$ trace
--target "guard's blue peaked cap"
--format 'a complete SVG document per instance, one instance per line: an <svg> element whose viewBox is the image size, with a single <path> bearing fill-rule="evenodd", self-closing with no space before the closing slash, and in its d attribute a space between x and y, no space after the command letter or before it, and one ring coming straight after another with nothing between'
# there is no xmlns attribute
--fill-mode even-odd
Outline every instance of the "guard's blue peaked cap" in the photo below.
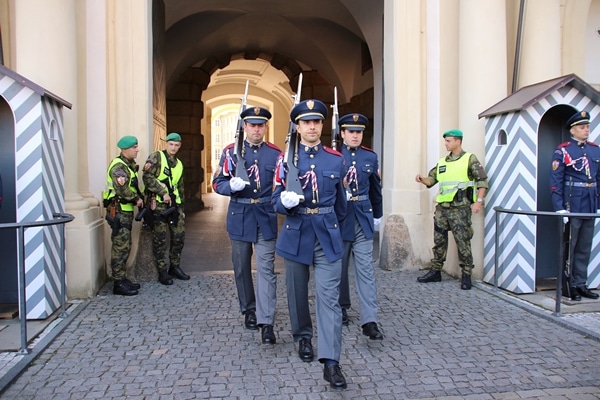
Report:
<svg viewBox="0 0 600 400"><path fill-rule="evenodd" d="M290 115L291 120L296 123L300 120L323 120L327 118L328 112L327 106L322 102L318 100L311 99L303 101L298 104L291 110Z"/></svg>
<svg viewBox="0 0 600 400"><path fill-rule="evenodd" d="M254 124L263 124L267 122L273 115L266 109L261 107L247 107L239 116L246 122Z"/></svg>
<svg viewBox="0 0 600 400"><path fill-rule="evenodd" d="M364 130L368 123L369 122L367 117L361 114L355 113L349 114L343 116L339 119L338 124L342 129L355 130Z"/></svg>
<svg viewBox="0 0 600 400"><path fill-rule="evenodd" d="M574 114L574 115L570 117L566 124L567 128L570 128L577 125L588 125L590 122L590 116L588 112L584 111L581 111Z"/></svg>

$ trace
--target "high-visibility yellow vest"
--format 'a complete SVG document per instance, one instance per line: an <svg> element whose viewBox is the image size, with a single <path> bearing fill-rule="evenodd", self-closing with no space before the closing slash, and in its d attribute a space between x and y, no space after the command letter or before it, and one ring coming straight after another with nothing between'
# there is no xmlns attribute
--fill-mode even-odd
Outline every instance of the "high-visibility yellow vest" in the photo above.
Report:
<svg viewBox="0 0 600 400"><path fill-rule="evenodd" d="M104 200L109 200L117 196L113 186L112 176L111 178L110 174L111 169L118 163L123 163L129 170L129 180L128 185L133 192L137 192L137 188L133 184L133 179L137 177L136 172L131 169L128 164L118 157L113 159L107 170L107 176L106 187L103 193ZM120 207L122 211L128 211L133 212L135 204L131 203L120 203Z"/></svg>
<svg viewBox="0 0 600 400"><path fill-rule="evenodd" d="M169 167L168 161L164 151L160 151L161 159L161 169L160 174L157 178L159 181L164 183L173 190L173 194L175 194L177 204L182 204L182 200L178 190L178 184L183 174L183 165L180 159L177 163L174 168ZM162 196L156 195L157 202L163 202ZM165 169L170 169L171 177L164 173Z"/></svg>
<svg viewBox="0 0 600 400"><path fill-rule="evenodd" d="M475 181L470 181L468 176L469 162L471 153L465 153L462 157L457 160L447 162L445 157L438 162L437 169L437 178L439 185L439 193L435 202L442 203L452 202L458 190L473 187L473 202L476 201L477 192Z"/></svg>

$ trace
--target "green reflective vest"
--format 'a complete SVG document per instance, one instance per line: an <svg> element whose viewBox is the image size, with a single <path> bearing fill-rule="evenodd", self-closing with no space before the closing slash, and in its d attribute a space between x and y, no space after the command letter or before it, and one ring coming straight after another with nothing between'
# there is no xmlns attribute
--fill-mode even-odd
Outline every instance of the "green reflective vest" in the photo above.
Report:
<svg viewBox="0 0 600 400"><path fill-rule="evenodd" d="M118 158L113 159L107 170L107 178L106 187L103 193L103 200L109 200L115 197L116 193L113 186L113 181L110 175L111 170L117 163L121 163L125 165L129 170L129 180L128 185L133 192L137 192L137 188L132 184L134 177L137 177L136 173L127 165L124 161L117 157ZM120 207L122 211L128 211L133 212L135 204L131 203L120 203Z"/></svg>
<svg viewBox="0 0 600 400"><path fill-rule="evenodd" d="M161 159L161 170L160 174L156 179L166 184L170 188L171 188L176 197L176 204L182 204L182 200L179 193L178 188L178 184L183 174L183 165L180 159L177 163L174 168L169 167L168 161L164 151L160 151ZM156 195L157 202L163 202L162 196ZM170 170L170 176L165 173L165 170Z"/></svg>
<svg viewBox="0 0 600 400"><path fill-rule="evenodd" d="M473 187L473 202L476 201L477 193L475 181L470 181L468 176L469 162L471 154L467 152L460 159L453 161L446 161L445 157L438 162L437 169L437 178L439 185L439 193L436 199L436 203L448 203L453 201L454 197L459 189L465 189L469 187Z"/></svg>

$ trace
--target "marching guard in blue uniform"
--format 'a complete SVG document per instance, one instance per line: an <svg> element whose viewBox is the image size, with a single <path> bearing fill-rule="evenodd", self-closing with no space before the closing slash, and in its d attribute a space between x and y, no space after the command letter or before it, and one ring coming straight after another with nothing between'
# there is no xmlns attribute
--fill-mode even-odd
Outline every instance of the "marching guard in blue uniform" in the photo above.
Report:
<svg viewBox="0 0 600 400"><path fill-rule="evenodd" d="M347 203L344 182L346 171L343 158L339 152L323 146L320 139L324 120L327 115L327 107L320 100L307 100L299 103L291 110L290 119L296 126L300 138L296 164L303 193L286 190L286 170L282 156L277 166L276 186L272 199L276 211L286 216L277 241L277 255L284 257L289 310L293 337L299 344L299 356L302 361L309 362L313 360L312 336L313 332L308 296L308 286L311 265L313 266L316 297L316 318L318 329L318 359L324 366L324 379L329 382L332 389L338 390L345 389L347 385L339 365L342 337L342 312L339 303L339 288L341 277L341 260L344 249L340 226L346 214ZM291 153L290 159L295 158Z"/></svg>
<svg viewBox="0 0 600 400"><path fill-rule="evenodd" d="M382 340L383 336L378 327L378 309L374 270L372 262L373 243L375 224L379 225L383 212L383 204L381 182L377 154L369 148L362 146L363 132L368 123L367 117L361 114L354 113L345 115L339 119L338 123L343 141L341 149L348 171L346 175L348 208L347 216L342 225L342 232L345 248L342 264L342 277L340 289L340 303L343 314L343 322L346 326L349 322L347 311L351 305L348 274L349 265L352 257L354 260L355 281L359 296L361 325L363 333L372 340Z"/></svg>
<svg viewBox="0 0 600 400"><path fill-rule="evenodd" d="M555 211L562 214L567 218L569 212L580 213L596 213L600 206L598 187L600 180L600 149L597 144L588 141L590 117L586 111L576 112L567 122L566 126L570 131L571 139L559 145L553 153L551 177L552 204ZM569 218L571 236L569 245L570 259L570 270L569 283L571 287L571 300L580 301L582 297L596 299L600 296L587 288L587 270L590 257L595 218Z"/></svg>
<svg viewBox="0 0 600 400"><path fill-rule="evenodd" d="M246 137L244 144L244 157L250 184L246 185L242 179L236 176L236 169L242 167L238 165L240 160L234 153L234 144L227 146L222 153L219 165L213 176L213 190L222 195L230 196L226 225L231 242L234 273L241 312L245 315L245 328L256 331L261 326L262 344L275 344L276 338L273 329L276 305L276 290L277 278L274 270L275 242L277 235L277 216L271 203L271 198L276 164L281 151L276 145L263 141L268 128L268 121L271 117L271 113L262 107L249 107L240 114L244 122L244 130ZM251 267L251 260L253 253L253 246L256 253L257 282L255 296Z"/></svg>

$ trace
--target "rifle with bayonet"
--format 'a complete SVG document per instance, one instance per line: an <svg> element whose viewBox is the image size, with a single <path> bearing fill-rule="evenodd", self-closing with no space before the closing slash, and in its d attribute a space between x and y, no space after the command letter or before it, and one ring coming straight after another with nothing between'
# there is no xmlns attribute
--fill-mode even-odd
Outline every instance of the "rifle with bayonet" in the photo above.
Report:
<svg viewBox="0 0 600 400"><path fill-rule="evenodd" d="M304 201L304 193L299 178L299 170L297 166L297 155L299 143L298 134L295 121L290 121L288 132L286 139L286 150L285 150L283 163L287 167L286 182L286 190L296 192L300 198L300 202ZM294 96L294 107L300 103L303 76L300 72L298 80L298 86L296 94Z"/></svg>
<svg viewBox="0 0 600 400"><path fill-rule="evenodd" d="M247 79L246 83L244 95L241 99L241 104L240 111L238 115L238 124L235 139L234 154L237 158L236 172L236 176L242 179L246 185L250 185L250 181L247 172L245 164L244 153L244 121L241 117L241 113L246 110L247 106L247 99L249 83Z"/></svg>
<svg viewBox="0 0 600 400"><path fill-rule="evenodd" d="M562 295L565 297L571 298L571 268L570 263L571 253L570 249L571 233L571 228L570 219L567 219L567 222L563 224L563 244L562 242L563 250L563 256L562 263L563 267L562 271ZM569 187L568 200L566 203L565 207L568 212L570 212L570 207L572 192L572 184ZM570 182L572 183L572 177Z"/></svg>
<svg viewBox="0 0 600 400"><path fill-rule="evenodd" d="M334 87L334 103L331 107L333 108L332 123L332 129L331 133L332 137L332 148L337 151L338 145L338 139L340 135L338 123L339 117L338 106L337 91L337 87Z"/></svg>
<svg viewBox="0 0 600 400"><path fill-rule="evenodd" d="M570 221L568 221L564 224L563 239L563 244L562 242L563 250L563 257L562 261L563 269L561 280L562 278L562 295L565 297L571 298L570 270L570 235L571 237Z"/></svg>

